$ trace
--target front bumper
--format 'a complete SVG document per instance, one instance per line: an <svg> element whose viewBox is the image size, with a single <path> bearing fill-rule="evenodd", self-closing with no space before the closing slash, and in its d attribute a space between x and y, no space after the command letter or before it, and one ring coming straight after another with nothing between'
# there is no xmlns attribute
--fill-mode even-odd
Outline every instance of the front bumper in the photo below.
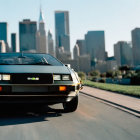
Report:
<svg viewBox="0 0 140 140"><path fill-rule="evenodd" d="M0 103L42 103L49 104L62 103L71 101L79 92L80 87L78 86L80 85L65 85L67 90L65 91L59 91L59 86L61 85L1 85L2 89L2 91L0 91Z"/></svg>

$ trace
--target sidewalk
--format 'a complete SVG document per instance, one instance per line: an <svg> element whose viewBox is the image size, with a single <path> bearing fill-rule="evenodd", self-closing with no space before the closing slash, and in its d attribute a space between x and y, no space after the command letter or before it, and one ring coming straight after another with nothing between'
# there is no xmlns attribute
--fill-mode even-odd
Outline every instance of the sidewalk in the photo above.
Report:
<svg viewBox="0 0 140 140"><path fill-rule="evenodd" d="M86 86L85 85L82 91L81 89L81 93L83 93L94 97L104 101L112 104L117 105L124 108L136 113L139 114L140 117L140 99L133 97L132 97L125 95L120 94L108 91L98 89Z"/></svg>

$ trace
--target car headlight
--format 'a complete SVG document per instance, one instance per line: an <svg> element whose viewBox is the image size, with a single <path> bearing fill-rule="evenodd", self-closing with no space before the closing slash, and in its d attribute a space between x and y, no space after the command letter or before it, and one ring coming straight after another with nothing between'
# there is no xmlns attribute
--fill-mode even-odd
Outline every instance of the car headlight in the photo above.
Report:
<svg viewBox="0 0 140 140"><path fill-rule="evenodd" d="M3 81L1 80L6 81L10 81L11 80L11 76L7 74L0 74L0 81Z"/></svg>
<svg viewBox="0 0 140 140"><path fill-rule="evenodd" d="M1 79L5 81L9 81L11 78L11 76L9 75L3 75L2 74Z"/></svg>
<svg viewBox="0 0 140 140"><path fill-rule="evenodd" d="M53 79L56 81L60 81L61 79L61 75L53 75Z"/></svg>
<svg viewBox="0 0 140 140"><path fill-rule="evenodd" d="M70 81L70 75L62 75L62 80L65 81Z"/></svg>

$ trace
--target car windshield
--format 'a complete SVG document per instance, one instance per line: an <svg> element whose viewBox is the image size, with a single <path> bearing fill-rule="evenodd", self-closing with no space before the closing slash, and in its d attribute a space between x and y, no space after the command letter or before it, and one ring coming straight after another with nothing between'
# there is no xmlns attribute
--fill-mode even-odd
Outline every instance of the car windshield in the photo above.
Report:
<svg viewBox="0 0 140 140"><path fill-rule="evenodd" d="M0 65L43 65L58 66L62 66L63 64L56 59L50 55L46 54L29 54L17 53L9 54L11 53L7 53L3 54L0 54Z"/></svg>

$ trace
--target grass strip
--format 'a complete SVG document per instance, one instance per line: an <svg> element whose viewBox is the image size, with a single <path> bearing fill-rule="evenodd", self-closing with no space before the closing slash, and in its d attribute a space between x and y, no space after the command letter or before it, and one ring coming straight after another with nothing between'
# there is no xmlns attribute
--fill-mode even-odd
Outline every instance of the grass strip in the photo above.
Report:
<svg viewBox="0 0 140 140"><path fill-rule="evenodd" d="M110 91L119 93L133 96L140 97L140 86L133 86L123 85L113 84L103 83L93 82L88 80L84 80L86 81L83 81L83 84L86 86L88 86L101 89Z"/></svg>

